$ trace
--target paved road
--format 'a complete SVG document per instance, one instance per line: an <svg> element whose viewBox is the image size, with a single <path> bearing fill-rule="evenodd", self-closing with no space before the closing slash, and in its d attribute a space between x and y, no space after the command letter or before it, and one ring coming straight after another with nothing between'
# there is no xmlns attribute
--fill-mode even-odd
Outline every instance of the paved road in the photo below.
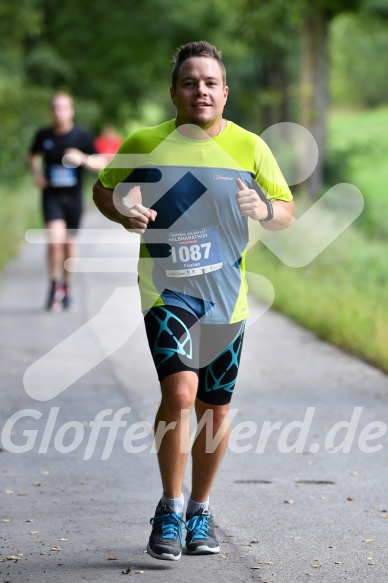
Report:
<svg viewBox="0 0 388 583"><path fill-rule="evenodd" d="M42 309L45 294L44 245L29 243L8 267L0 282L1 355L0 360L2 449L0 453L0 583L122 581L134 576L153 582L187 581L296 583L300 581L374 583L386 582L388 575L388 448L387 433L388 376L331 346L271 310L259 318L262 307L251 301L253 323L247 332L238 387L233 400L233 430L228 451L211 498L223 553L213 557L183 557L178 563L156 561L144 553L150 527L148 523L161 492L150 428L159 393L142 326L137 327L139 303L134 276L118 270L133 268L133 238L126 245L116 245L110 233L85 231L80 239L75 291L78 309L75 313L46 314ZM86 227L100 229L111 227L101 216L90 214ZM108 424L115 416L122 424L115 434ZM184 491L187 496L190 477L188 468ZM98 429L99 418L108 423ZM348 429L335 424L349 422Z"/></svg>

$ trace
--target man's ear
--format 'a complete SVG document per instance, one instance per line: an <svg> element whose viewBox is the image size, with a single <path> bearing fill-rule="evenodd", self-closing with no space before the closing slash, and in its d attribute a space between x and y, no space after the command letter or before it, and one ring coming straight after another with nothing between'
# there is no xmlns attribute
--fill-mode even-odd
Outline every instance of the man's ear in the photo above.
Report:
<svg viewBox="0 0 388 583"><path fill-rule="evenodd" d="M175 104L175 99L176 91L174 87L172 86L170 86L170 94L172 102Z"/></svg>
<svg viewBox="0 0 388 583"><path fill-rule="evenodd" d="M228 86L225 86L224 89L224 104L226 104L228 96L229 90Z"/></svg>

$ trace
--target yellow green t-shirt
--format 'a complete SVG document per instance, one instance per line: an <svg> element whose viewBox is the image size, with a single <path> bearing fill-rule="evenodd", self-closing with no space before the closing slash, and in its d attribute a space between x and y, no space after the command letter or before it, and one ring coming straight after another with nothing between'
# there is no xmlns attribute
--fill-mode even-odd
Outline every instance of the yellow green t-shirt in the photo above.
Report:
<svg viewBox="0 0 388 583"><path fill-rule="evenodd" d="M141 240L139 264L139 284L143 310L147 312L153 305L174 305L190 311L204 323L224 324L241 321L248 316L247 287L245 276L245 256L248 239L248 220L239 213L236 200L238 178L271 200L292 200L292 195L270 150L260 137L229 121L223 132L212 138L195 126L175 127L175 119L157 126L137 131L124 141L116 156L100 174L100 180L104 187L115 190L124 200L133 186L140 185L143 206L157 210L156 220L150 223Z"/></svg>

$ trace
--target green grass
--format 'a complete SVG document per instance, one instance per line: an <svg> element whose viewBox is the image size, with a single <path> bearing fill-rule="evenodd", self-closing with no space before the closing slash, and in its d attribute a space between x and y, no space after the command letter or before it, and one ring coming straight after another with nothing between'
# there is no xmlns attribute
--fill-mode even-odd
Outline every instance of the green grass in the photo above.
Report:
<svg viewBox="0 0 388 583"><path fill-rule="evenodd" d="M307 267L295 269L287 267L259 242L248 254L248 269L268 278L276 289L274 307L323 338L340 347L359 356L388 372L388 257L386 240L388 230L388 108L368 111L332 114L330 121L330 145L336 152L345 152L348 169L347 179L362 191L365 201L365 208L360 218L316 259ZM303 206L303 202L296 199L296 206ZM260 290L252 290L254 294L260 296Z"/></svg>
<svg viewBox="0 0 388 583"><path fill-rule="evenodd" d="M3 187L0 190L1 209L0 220L0 269L18 252L24 240L26 230L30 228L38 228L42 226L40 218L40 199L38 191L34 187L30 178L26 177L7 188Z"/></svg>

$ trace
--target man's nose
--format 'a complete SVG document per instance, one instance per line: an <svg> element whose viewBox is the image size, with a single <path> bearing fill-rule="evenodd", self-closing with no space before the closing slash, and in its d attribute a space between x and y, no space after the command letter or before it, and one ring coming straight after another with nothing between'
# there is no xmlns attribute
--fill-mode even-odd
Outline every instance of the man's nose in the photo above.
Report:
<svg viewBox="0 0 388 583"><path fill-rule="evenodd" d="M205 83L204 82L200 82L197 87L197 94L202 95L206 94L207 92L207 87Z"/></svg>

